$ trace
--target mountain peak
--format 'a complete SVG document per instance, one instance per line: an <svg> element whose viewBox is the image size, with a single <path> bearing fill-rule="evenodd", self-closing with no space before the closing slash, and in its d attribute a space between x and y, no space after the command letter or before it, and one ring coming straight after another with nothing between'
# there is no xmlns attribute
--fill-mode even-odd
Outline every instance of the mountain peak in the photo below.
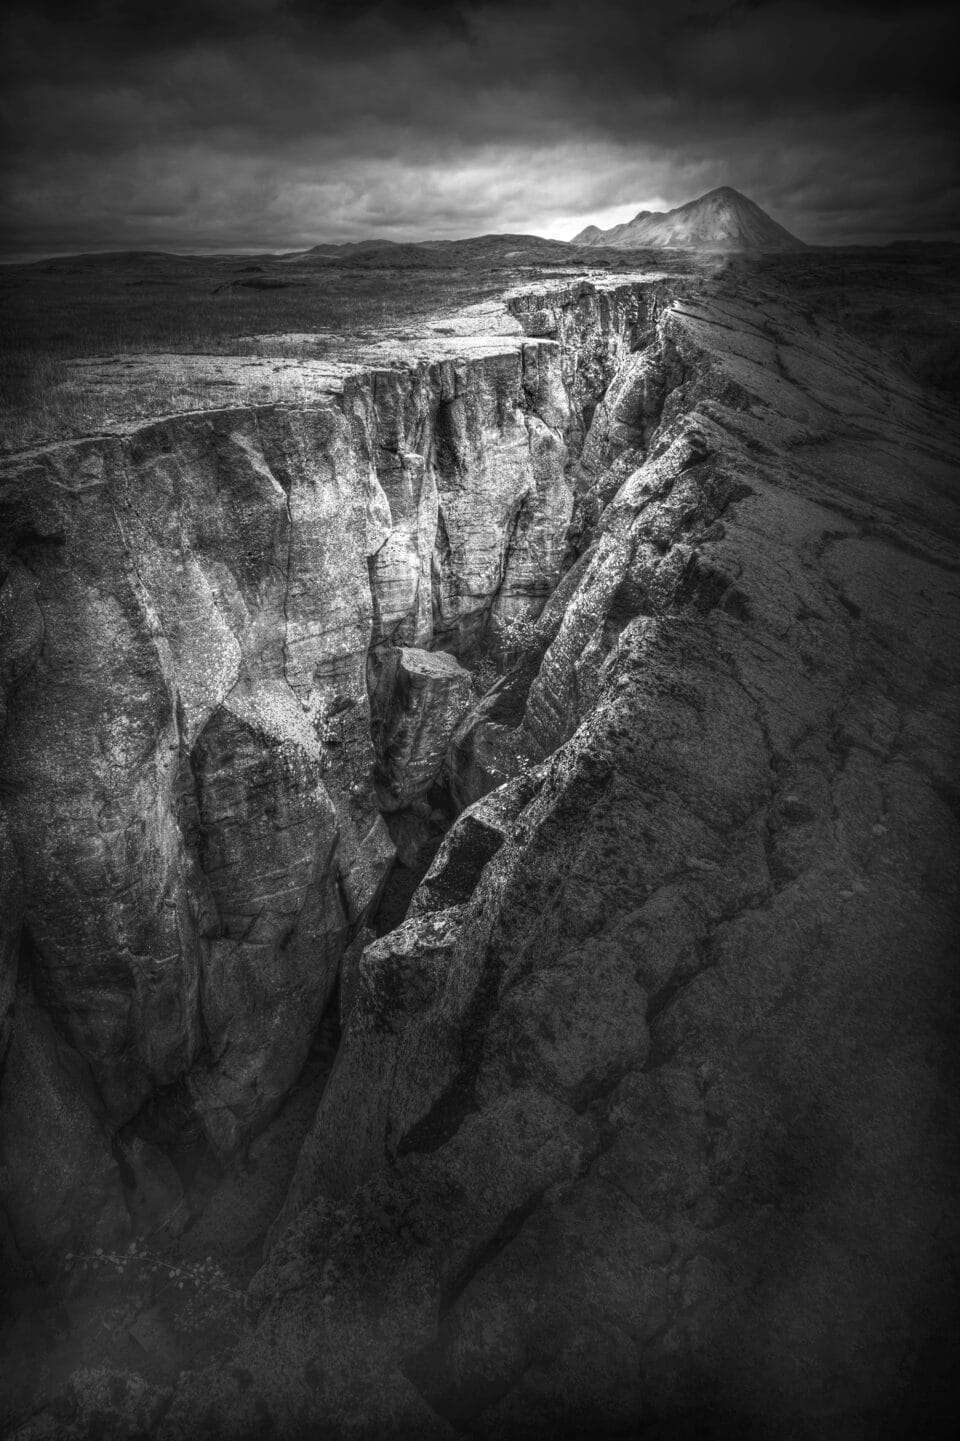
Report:
<svg viewBox="0 0 960 1441"><path fill-rule="evenodd" d="M720 186L691 201L665 212L639 211L633 219L604 231L591 225L574 237L574 243L593 247L632 248L669 248L734 251L745 250L786 250L803 248L803 243L770 217L751 199L730 186Z"/></svg>

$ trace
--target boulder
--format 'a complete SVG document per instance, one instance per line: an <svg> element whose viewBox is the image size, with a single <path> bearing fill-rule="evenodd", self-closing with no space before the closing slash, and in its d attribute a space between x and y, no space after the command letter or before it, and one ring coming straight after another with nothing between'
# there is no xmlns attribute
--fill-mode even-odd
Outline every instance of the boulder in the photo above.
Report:
<svg viewBox="0 0 960 1441"><path fill-rule="evenodd" d="M378 742L379 764L378 792L383 810L399 810L426 793L439 775L449 743L460 720L471 702L472 678L450 653L400 646L388 657L388 678L377 693L383 696L383 720Z"/></svg>

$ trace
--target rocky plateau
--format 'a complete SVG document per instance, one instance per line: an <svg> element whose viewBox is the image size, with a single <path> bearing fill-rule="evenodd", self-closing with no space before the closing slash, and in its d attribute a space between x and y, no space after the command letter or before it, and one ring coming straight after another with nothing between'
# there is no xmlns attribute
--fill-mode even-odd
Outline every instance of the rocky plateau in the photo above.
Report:
<svg viewBox="0 0 960 1441"><path fill-rule="evenodd" d="M2 1332L4 1433L21 1441L163 1438L741 1438L835 1441L953 1432L958 1250L956 1016L960 698L960 429L949 392L837 314L790 262L529 279L423 325L416 336L297 362L300 394L177 412L7 454L0 461L0 1003L0 1233L11 1318ZM195 1345L176 1326L183 1287L208 1304Z"/></svg>

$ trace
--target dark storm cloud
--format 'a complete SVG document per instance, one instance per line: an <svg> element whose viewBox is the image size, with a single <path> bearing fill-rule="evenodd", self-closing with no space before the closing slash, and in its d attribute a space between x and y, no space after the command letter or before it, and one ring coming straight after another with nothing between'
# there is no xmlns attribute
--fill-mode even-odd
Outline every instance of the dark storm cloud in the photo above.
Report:
<svg viewBox="0 0 960 1441"><path fill-rule="evenodd" d="M700 0L630 7L604 0L466 5L395 0L167 0L166 4L113 0L32 2L9 8L4 29L5 239L6 250L125 245L289 246L380 232L397 238L511 229L567 234L590 219L606 223L644 205L674 205L720 182L737 185L808 240L830 241L955 232L958 199L949 7L777 0Z"/></svg>

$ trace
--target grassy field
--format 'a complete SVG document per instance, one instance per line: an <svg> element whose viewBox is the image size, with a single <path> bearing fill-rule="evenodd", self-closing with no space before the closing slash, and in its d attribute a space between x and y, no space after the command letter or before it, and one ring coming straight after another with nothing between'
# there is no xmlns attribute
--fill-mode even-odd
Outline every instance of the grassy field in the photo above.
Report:
<svg viewBox="0 0 960 1441"><path fill-rule="evenodd" d="M59 439L99 432L153 415L247 401L307 398L317 388L319 362L345 359L351 349L382 338L415 335L427 319L500 294L507 286L604 269L696 270L752 285L786 286L816 309L868 338L929 383L956 391L960 372L960 269L957 248L834 252L812 250L788 256L697 258L681 252L579 252L548 241L523 249L523 237L484 237L440 247L357 247L349 256L313 253L292 257L200 257L142 253L72 257L0 268L0 449L8 452Z"/></svg>
<svg viewBox="0 0 960 1441"><path fill-rule="evenodd" d="M94 359L140 355L259 356L264 350L258 337L292 334L311 339L285 348L287 356L319 359L339 351L347 338L362 340L416 326L418 318L499 292L503 278L451 272L282 268L278 262L145 255L126 257L88 257L0 269L0 445L7 450L102 429L115 421L116 393L97 394L96 369L83 364ZM160 370L152 368L141 404L126 407L135 416L190 402L190 369L168 375L170 394L165 400ZM196 404L210 403L203 384L194 383Z"/></svg>

